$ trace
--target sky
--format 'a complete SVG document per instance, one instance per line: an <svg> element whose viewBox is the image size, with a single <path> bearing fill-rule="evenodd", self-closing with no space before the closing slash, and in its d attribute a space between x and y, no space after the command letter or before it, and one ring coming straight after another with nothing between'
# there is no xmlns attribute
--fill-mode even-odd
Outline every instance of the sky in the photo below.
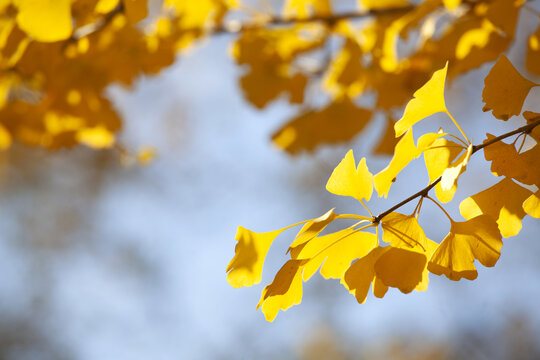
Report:
<svg viewBox="0 0 540 360"><path fill-rule="evenodd" d="M363 212L354 201L327 193L324 186L332 170L350 148L364 154L373 143L373 135L361 135L348 144L321 148L314 153L291 157L275 148L269 141L271 134L296 110L282 100L261 112L245 102L237 82L241 71L226 54L231 38L222 36L200 45L154 78L140 78L133 89L112 86L108 93L125 120L120 140L130 150L149 145L156 147L158 157L147 167L123 167L113 155L81 149L51 153L19 147L2 159L2 180L0 188L0 273L0 334L21 333L2 347L6 359L208 359L301 358L303 348L318 332L328 328L347 347L366 347L395 338L423 341L446 342L472 331L489 337L517 317L526 319L532 331L540 331L540 314L536 308L540 298L539 223L526 218L520 235L505 241L499 263L489 270L480 266L478 280L454 282L432 275L428 291L404 295L393 289L381 300L369 295L365 304L359 304L337 281L314 279L304 285L303 303L279 314L274 324L266 322L261 312L254 310L264 284L269 283L285 259L284 252L294 233L288 232L271 248L260 286L235 290L226 282L225 268L234 254L236 228L240 225L261 233L318 216L335 206L338 213ZM448 88L447 105L476 144L483 139L486 128L498 135L512 129L516 123L503 123L482 112L481 87L489 65L458 80ZM481 154L473 158L456 197L463 198L496 182ZM405 171L404 181L395 183L390 194L398 201L421 188L427 178L421 159ZM421 221L430 239L441 240L449 229L444 217L434 206L423 207ZM390 159L370 157L367 164L373 172L382 169ZM450 124L439 116L419 131ZM390 200L374 200L371 206L379 212L389 207ZM526 104L539 110L540 105L530 99L540 95L534 91ZM456 201L447 209L459 219ZM383 131L376 123L367 130L372 134Z"/></svg>

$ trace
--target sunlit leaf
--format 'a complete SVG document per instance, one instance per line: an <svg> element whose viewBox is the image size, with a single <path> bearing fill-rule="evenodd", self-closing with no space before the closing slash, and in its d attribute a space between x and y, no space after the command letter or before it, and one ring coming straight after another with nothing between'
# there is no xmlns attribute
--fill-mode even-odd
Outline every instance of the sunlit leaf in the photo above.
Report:
<svg viewBox="0 0 540 360"><path fill-rule="evenodd" d="M420 226L415 216L411 215L406 215L395 212L392 212L384 217L381 222L383 230L383 241L397 248L411 249L418 248L425 252L427 239L423 230Z"/></svg>
<svg viewBox="0 0 540 360"><path fill-rule="evenodd" d="M284 5L283 12L284 17L288 18L293 17L304 19L315 14L324 15L329 15L331 12L331 6L329 0L287 0Z"/></svg>
<svg viewBox="0 0 540 360"><path fill-rule="evenodd" d="M480 215L464 222L456 222L452 221L450 231L441 243L431 258L428 265L429 271L437 275L443 274L452 280L456 281L465 278L473 281L478 275L474 263L476 259L483 265L489 267L494 266L500 255L500 251L502 246L501 235L495 221L489 215Z"/></svg>
<svg viewBox="0 0 540 360"><path fill-rule="evenodd" d="M460 175L464 172L472 154L473 146L474 145L470 144L465 152L456 160L452 163L450 167L446 168L443 172L440 183L442 191L448 191L457 185L457 181Z"/></svg>
<svg viewBox="0 0 540 360"><path fill-rule="evenodd" d="M523 77L514 67L505 55L502 53L498 60L484 80L485 85L482 95L485 105L483 109L485 111L493 110L493 114L497 119L507 120L512 116L520 114L524 101L532 87L539 85Z"/></svg>
<svg viewBox="0 0 540 360"><path fill-rule="evenodd" d="M522 228L521 221L525 215L522 206L523 202L531 195L530 191L518 185L508 178L505 178L497 184L462 201L459 206L461 214L465 219L470 219L483 214L489 215L497 222L499 229L503 237L516 236Z"/></svg>
<svg viewBox="0 0 540 360"><path fill-rule="evenodd" d="M71 35L72 31L71 8L71 0L13 0L18 9L18 13L16 19L18 26L36 40L46 42L51 42L66 39Z"/></svg>
<svg viewBox="0 0 540 360"><path fill-rule="evenodd" d="M440 138L435 140L429 148L424 151L424 158L430 181L432 182L439 178L461 152L464 147L452 141L442 138ZM438 199L444 203L451 201L457 188L455 184L448 190L443 190L439 182L435 187L435 192Z"/></svg>
<svg viewBox="0 0 540 360"><path fill-rule="evenodd" d="M341 278L353 260L363 257L371 250L377 246L377 239L374 234L365 232L358 231L353 228L348 228L337 232L314 238L295 256L292 254L294 259L307 259L309 260L304 267L303 276L305 282L320 268L321 275L325 278Z"/></svg>
<svg viewBox="0 0 540 360"><path fill-rule="evenodd" d="M363 199L370 200L373 189L372 175L369 170L366 164L366 159L362 158L356 167L354 157L352 150L350 150L334 170L329 179L326 186L326 189L333 194L345 196L350 196L360 201Z"/></svg>
<svg viewBox="0 0 540 360"><path fill-rule="evenodd" d="M428 82L414 93L414 98L407 105L403 116L394 126L396 137L400 136L410 129L417 122L429 116L439 112L447 112L444 96L444 90L446 75L448 67L448 62L443 69L436 71Z"/></svg>
<svg viewBox="0 0 540 360"><path fill-rule="evenodd" d="M263 290L257 309L261 308L267 321L273 322L279 310L285 311L292 306L300 303L302 299L302 283L301 272L306 260L289 260L284 265L277 273L272 283L266 286Z"/></svg>
<svg viewBox="0 0 540 360"><path fill-rule="evenodd" d="M540 219L540 190L539 190L524 201L522 205L523 206L523 210L529 215L535 218Z"/></svg>
<svg viewBox="0 0 540 360"><path fill-rule="evenodd" d="M333 144L350 140L363 130L369 121L372 115L371 111L357 106L347 97L337 99L326 107L320 110L310 110L291 120L277 131L272 137L273 142L279 147L291 154L297 154L303 151L312 151L318 146L322 144Z"/></svg>

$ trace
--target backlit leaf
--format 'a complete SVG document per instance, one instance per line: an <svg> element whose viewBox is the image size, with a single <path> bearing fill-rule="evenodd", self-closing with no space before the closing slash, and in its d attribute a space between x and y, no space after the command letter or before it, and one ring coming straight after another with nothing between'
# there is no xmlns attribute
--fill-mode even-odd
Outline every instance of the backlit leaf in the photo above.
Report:
<svg viewBox="0 0 540 360"><path fill-rule="evenodd" d="M457 181L460 175L464 172L472 154L473 146L474 145L470 144L467 149L451 166L444 170L440 183L443 191L448 191L457 185Z"/></svg>
<svg viewBox="0 0 540 360"><path fill-rule="evenodd" d="M525 215L525 213L522 208L522 203L531 195L530 191L518 185L508 178L504 178L503 180L493 186L462 201L459 206L461 214L465 219L470 219L482 214L488 215L496 221L503 237L516 236L522 228L521 221Z"/></svg>
<svg viewBox="0 0 540 360"><path fill-rule="evenodd" d="M523 210L529 215L535 218L540 219L540 190L533 194L523 202Z"/></svg>
<svg viewBox="0 0 540 360"><path fill-rule="evenodd" d="M430 181L432 182L439 178L461 152L464 147L452 141L442 138L440 138L435 140L429 148L424 151L424 158ZM435 187L435 192L438 199L444 203L451 201L457 188L455 184L448 190L443 190L439 182Z"/></svg>
<svg viewBox="0 0 540 360"><path fill-rule="evenodd" d="M36 40L46 42L51 42L66 39L72 34L71 4L71 0L13 0L18 9L18 13L16 19L18 26Z"/></svg>
<svg viewBox="0 0 540 360"><path fill-rule="evenodd" d="M356 167L354 157L352 150L350 150L334 170L329 179L326 186L326 189L333 194L345 196L350 196L360 201L363 199L370 200L373 189L372 175L369 170L366 164L366 159L362 158Z"/></svg>
<svg viewBox="0 0 540 360"><path fill-rule="evenodd" d="M427 245L427 238L423 230L420 226L415 216L411 215L406 215L395 212L392 212L384 217L381 221L381 224L384 231L383 234L383 241L390 244L394 247L408 249L418 248L425 252Z"/></svg>
<svg viewBox="0 0 540 360"><path fill-rule="evenodd" d="M301 272L306 260L288 260L283 266L276 275L272 283L266 286L263 290L257 309L261 308L267 321L273 322L279 310L285 311L292 306L300 303L302 299L302 283Z"/></svg>
<svg viewBox="0 0 540 360"><path fill-rule="evenodd" d="M474 263L475 259L485 266L490 267L494 266L500 255L500 251L502 246L501 235L495 221L489 215L480 215L464 222L456 222L452 221L450 231L441 243L431 258L428 265L429 271L437 275L443 274L452 280L458 281L462 278L473 280L478 276Z"/></svg>
<svg viewBox="0 0 540 360"><path fill-rule="evenodd" d="M524 102L531 88L538 85L522 76L514 67L505 55L502 53L498 60L484 80L485 85L482 94L484 105L483 111L488 111L493 110L493 114L497 119L507 120L512 116L520 114Z"/></svg>
<svg viewBox="0 0 540 360"><path fill-rule="evenodd" d="M447 112L444 96L444 90L446 75L448 67L448 62L444 68L436 71L428 82L414 93L414 98L407 104L403 116L394 126L396 137L400 136L410 129L417 122L429 116L439 112Z"/></svg>

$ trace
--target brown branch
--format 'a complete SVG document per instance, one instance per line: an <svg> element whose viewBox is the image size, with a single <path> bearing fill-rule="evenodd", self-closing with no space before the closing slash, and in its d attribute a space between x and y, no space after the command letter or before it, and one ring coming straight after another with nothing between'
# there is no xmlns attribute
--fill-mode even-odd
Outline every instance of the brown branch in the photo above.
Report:
<svg viewBox="0 0 540 360"><path fill-rule="evenodd" d="M341 20L350 19L359 19L369 17L375 17L379 16L406 13L415 9L416 7L411 5L403 7L382 9L375 9L359 12L355 11L324 15L320 14L305 18L300 18L296 17L286 18L275 16L269 17L268 21L260 22L245 23L235 27L236 26L219 25L206 31L211 34L226 34L242 32L242 31L261 28L265 26L273 26L321 22L329 24L333 24ZM199 29L185 29L185 31L200 31L205 29L197 28Z"/></svg>
<svg viewBox="0 0 540 360"><path fill-rule="evenodd" d="M471 155L480 150L484 148L511 136L521 133L528 133L537 126L540 125L540 116L532 119L532 122L527 125L521 127L478 145L474 145ZM415 199L420 196L425 197L433 187L434 187L441 181L442 177L441 176L427 186L426 187L385 211L374 217L372 221L373 224L377 224L387 215L404 205Z"/></svg>

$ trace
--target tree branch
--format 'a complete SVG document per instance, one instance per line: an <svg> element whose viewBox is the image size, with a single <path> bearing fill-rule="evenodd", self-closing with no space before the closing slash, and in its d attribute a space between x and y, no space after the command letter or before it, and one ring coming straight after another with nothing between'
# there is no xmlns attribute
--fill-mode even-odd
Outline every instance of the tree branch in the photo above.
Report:
<svg viewBox="0 0 540 360"><path fill-rule="evenodd" d="M528 133L533 130L536 126L540 125L540 116L531 120L532 122L526 125L478 145L474 145L471 155L480 150L484 148L511 136L521 133ZM441 181L442 176L441 176L427 186L426 187L385 211L374 217L372 221L373 224L377 224L387 215L406 204L420 196L425 197L433 187Z"/></svg>
<svg viewBox="0 0 540 360"><path fill-rule="evenodd" d="M322 22L330 24L346 19L359 19L369 17L375 17L385 15L400 14L409 12L417 7L411 5L403 7L382 9L375 9L359 12L354 11L335 14L330 14L324 15L320 14L305 18L300 18L296 17L286 18L275 16L270 17L267 21L261 22L244 23L237 26L233 25L220 25L208 30L208 33L217 34L237 33L247 30L260 28L266 26L271 26L288 25L300 23ZM192 29L200 31L202 29ZM186 29L186 31L190 31L190 29Z"/></svg>

